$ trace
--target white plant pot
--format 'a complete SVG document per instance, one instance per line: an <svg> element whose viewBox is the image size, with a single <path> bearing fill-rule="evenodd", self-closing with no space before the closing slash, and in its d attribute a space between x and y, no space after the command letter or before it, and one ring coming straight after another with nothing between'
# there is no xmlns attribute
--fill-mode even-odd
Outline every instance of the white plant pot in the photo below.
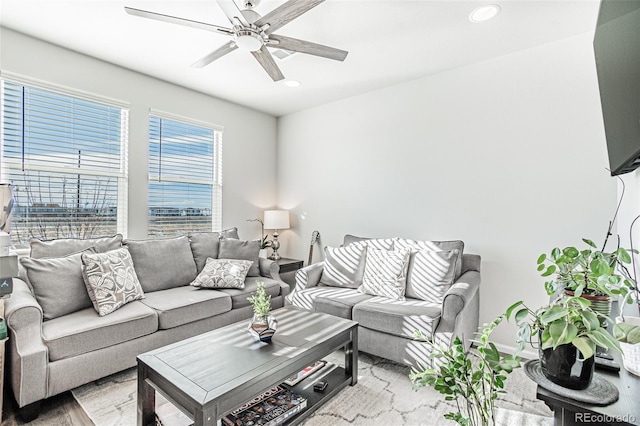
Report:
<svg viewBox="0 0 640 426"><path fill-rule="evenodd" d="M635 375L640 376L640 344L632 344L621 342L619 342L623 356L623 365L626 370ZM640 317L636 317L624 316L624 322L633 325L640 325ZM622 322L622 317L616 317L616 323Z"/></svg>
<svg viewBox="0 0 640 426"><path fill-rule="evenodd" d="M268 249L264 248L266 249L260 249L259 253L259 257L264 258L266 259L268 255Z"/></svg>

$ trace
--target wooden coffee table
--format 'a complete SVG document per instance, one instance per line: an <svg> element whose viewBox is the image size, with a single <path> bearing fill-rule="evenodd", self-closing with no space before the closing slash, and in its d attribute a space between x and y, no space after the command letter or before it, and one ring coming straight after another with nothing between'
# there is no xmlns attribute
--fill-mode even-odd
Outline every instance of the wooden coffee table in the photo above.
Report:
<svg viewBox="0 0 640 426"><path fill-rule="evenodd" d="M155 425L155 391L159 392L173 404L192 418L196 426L217 424L218 420L238 406L274 385L279 384L295 373L339 348L345 348L345 367L327 366L313 376L321 375L329 384L324 393L312 392L313 375L299 383L294 390L307 398L307 409L292 418L290 424L297 424L316 410L319 406L346 386L357 384L357 322L321 313L314 313L286 306L273 312L278 321L277 331L270 344L255 342L247 331L248 319L138 356L138 380L137 425Z"/></svg>

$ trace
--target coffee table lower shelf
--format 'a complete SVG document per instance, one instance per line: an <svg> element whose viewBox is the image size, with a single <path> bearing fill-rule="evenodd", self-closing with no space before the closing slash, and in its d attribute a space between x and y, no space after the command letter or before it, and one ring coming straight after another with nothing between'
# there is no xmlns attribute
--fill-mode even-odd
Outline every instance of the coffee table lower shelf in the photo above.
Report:
<svg viewBox="0 0 640 426"><path fill-rule="evenodd" d="M347 375L346 370L342 367L328 362L327 365L310 375L294 386L282 385L296 393L301 395L307 399L307 407L303 410L285 421L282 425L293 426L301 423L312 414L326 402L351 383L351 377ZM186 424L193 425L193 422L186 423L173 421L176 417L174 412L169 412L165 415L158 413L158 417L163 426L182 426ZM317 392L313 390L313 385L320 380L325 380L328 384L326 388L323 392ZM155 389L161 394L166 397L161 390ZM177 407L174 409L178 410L181 408ZM221 422L223 426L225 422Z"/></svg>

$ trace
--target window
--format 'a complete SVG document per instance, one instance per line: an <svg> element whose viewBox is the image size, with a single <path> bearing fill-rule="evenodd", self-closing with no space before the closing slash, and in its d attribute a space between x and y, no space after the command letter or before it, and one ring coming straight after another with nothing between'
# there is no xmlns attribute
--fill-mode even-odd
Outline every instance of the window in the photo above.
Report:
<svg viewBox="0 0 640 426"><path fill-rule="evenodd" d="M149 236L164 237L183 234L193 231L206 231L219 230L221 226L221 129L209 125L172 117L162 114L153 113L150 117L149 142Z"/></svg>
<svg viewBox="0 0 640 426"><path fill-rule="evenodd" d="M0 162L1 182L9 182L13 185L14 207L11 224L11 236L16 247L26 247L31 237L46 239L66 237L86 238L125 232L126 227L127 171L126 167L128 111L121 106L81 95L4 80L1 87L2 115Z"/></svg>

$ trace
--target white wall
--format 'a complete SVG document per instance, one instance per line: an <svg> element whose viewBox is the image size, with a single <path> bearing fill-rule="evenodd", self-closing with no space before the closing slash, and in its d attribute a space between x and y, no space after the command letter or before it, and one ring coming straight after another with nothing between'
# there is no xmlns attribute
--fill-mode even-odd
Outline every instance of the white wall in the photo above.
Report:
<svg viewBox="0 0 640 426"><path fill-rule="evenodd" d="M463 239L466 244L465 251L482 255L481 323L490 321L514 301L525 299L534 308L548 301L535 265L538 255L556 246L581 244L580 237L602 240L615 205L616 184L605 169L608 164L591 43L593 34L584 35L542 46L281 117L278 122L278 206L293 210L295 228L281 233L283 255L306 259L312 230L320 231L324 245L339 245L345 233L373 237L401 236L418 239ZM493 334L497 342L512 347L515 328L501 327Z"/></svg>
<svg viewBox="0 0 640 426"><path fill-rule="evenodd" d="M264 208L272 207L275 203L276 191L276 119L272 116L131 71L24 35L4 28L0 28L0 70L66 87L116 99L130 104L130 144L129 159L130 165L128 238L145 238L147 234L147 186L148 116L150 108L223 126L223 228L238 226L242 238L257 238L260 234L260 227L245 220L260 216Z"/></svg>

